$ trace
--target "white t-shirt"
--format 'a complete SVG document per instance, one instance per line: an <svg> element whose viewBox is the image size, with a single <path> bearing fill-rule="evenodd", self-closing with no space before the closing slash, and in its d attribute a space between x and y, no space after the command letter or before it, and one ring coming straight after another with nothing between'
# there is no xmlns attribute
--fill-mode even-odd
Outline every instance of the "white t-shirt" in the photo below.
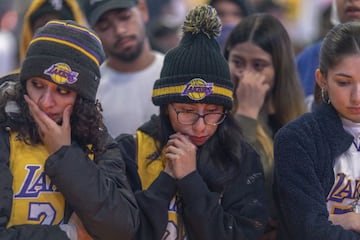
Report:
<svg viewBox="0 0 360 240"><path fill-rule="evenodd" d="M16 68L16 52L17 48L16 43L16 39L14 35L10 32L8 32L0 31L0 57L1 61L0 68L0 76L3 76L8 74Z"/></svg>
<svg viewBox="0 0 360 240"><path fill-rule="evenodd" d="M360 123L355 123L350 121L346 119L342 119L344 129L354 137L353 143L348 150L338 157L335 161L334 167L335 181L333 186L327 198L327 209L330 214L340 214L352 211L352 203L359 197L360 189Z"/></svg>
<svg viewBox="0 0 360 240"><path fill-rule="evenodd" d="M159 79L164 57L163 53L155 52L155 61L148 67L140 71L129 73L124 73L116 71L108 67L106 62L103 63L100 68L101 74L100 84L98 89L97 96L102 106L103 110L104 121L111 135L115 137L122 133L128 133L133 134L139 126L150 119L151 115L159 113L158 106L153 105L151 98L154 82Z"/></svg>

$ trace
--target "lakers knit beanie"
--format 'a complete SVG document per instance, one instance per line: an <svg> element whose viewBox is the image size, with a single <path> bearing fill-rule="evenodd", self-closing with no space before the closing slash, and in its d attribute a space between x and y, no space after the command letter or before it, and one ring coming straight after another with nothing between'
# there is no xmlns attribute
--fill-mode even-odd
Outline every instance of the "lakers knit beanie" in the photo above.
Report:
<svg viewBox="0 0 360 240"><path fill-rule="evenodd" d="M99 66L104 61L105 57L101 42L95 32L71 20L54 20L49 22L44 26L38 29L28 47L27 52L20 71L20 81L24 82L32 77L41 77L75 91L82 97L95 102L96 94L100 79L100 73Z"/></svg>
<svg viewBox="0 0 360 240"><path fill-rule="evenodd" d="M229 66L221 52L220 47L215 39L219 34L221 30L221 22L215 9L209 5L204 4L197 6L188 13L183 25L183 36L178 46L167 52L165 56L160 78L155 82L152 95L152 100L155 105L169 104L174 102L181 103L201 103L222 105L227 109L231 109L233 97L233 85L230 78Z"/></svg>

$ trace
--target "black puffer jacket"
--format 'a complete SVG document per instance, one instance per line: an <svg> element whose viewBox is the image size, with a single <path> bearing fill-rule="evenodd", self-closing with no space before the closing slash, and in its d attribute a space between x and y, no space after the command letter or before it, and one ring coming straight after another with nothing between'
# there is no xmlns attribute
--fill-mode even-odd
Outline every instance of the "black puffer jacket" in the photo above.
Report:
<svg viewBox="0 0 360 240"><path fill-rule="evenodd" d="M95 239L103 239L107 240L116 239L132 239L138 225L138 208L125 174L125 166L119 154L119 151L110 136L107 143L107 150L102 154L94 156L94 161L89 160L84 154L80 147L75 144L62 148L47 159L45 167L46 173L64 196L68 205L73 209L82 220L83 224ZM25 239L30 240L34 239L39 240L51 239L53 240L68 239L65 233L58 226L38 225L23 225L6 228L11 213L12 201L12 175L8 166L9 140L7 131L0 128L0 240L6 240ZM68 208L64 217L65 224L67 222L72 211Z"/></svg>
<svg viewBox="0 0 360 240"><path fill-rule="evenodd" d="M147 190L142 191L141 182L137 171L136 158L137 144L133 135L122 134L117 139L126 164L128 177L132 185L141 213L141 222L137 239L162 239L168 222L168 211L169 203L177 190L181 198L181 211L188 239L197 240L256 239L264 231L264 227L268 217L268 206L265 194L263 169L258 156L253 149L244 144L244 152L242 164L238 173L223 190L216 189L216 184L210 182L225 173L214 166L210 161L204 166L180 180L176 180L163 172L157 177ZM148 122L139 129L152 137L157 124L158 118L154 117ZM197 157L197 162L210 159L208 145L203 146L198 148Z"/></svg>

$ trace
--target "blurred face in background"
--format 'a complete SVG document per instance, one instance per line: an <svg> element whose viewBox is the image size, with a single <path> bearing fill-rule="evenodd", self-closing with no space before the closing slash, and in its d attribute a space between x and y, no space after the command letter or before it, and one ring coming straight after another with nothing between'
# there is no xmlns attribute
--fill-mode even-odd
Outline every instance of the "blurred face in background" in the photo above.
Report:
<svg viewBox="0 0 360 240"><path fill-rule="evenodd" d="M213 6L216 10L221 20L223 25L235 25L241 21L243 17L243 13L241 8L237 4L232 1L228 0L224 0L222 1L220 0L215 2Z"/></svg>
<svg viewBox="0 0 360 240"><path fill-rule="evenodd" d="M35 19L32 24L32 31L34 32L39 28L43 26L48 22L52 20L61 19L62 19L60 15L55 13L47 13Z"/></svg>
<svg viewBox="0 0 360 240"><path fill-rule="evenodd" d="M136 6L131 8L125 8L113 9L106 12L101 16L95 25L94 28L101 40L106 53L110 59L117 59L126 62L133 62L140 56L143 51L146 35L145 23L148 21L148 14L146 6L144 3L140 3Z"/></svg>
<svg viewBox="0 0 360 240"><path fill-rule="evenodd" d="M334 0L336 3L337 12L339 20L342 23L352 21L360 21L360 0Z"/></svg>
<svg viewBox="0 0 360 240"><path fill-rule="evenodd" d="M270 54L266 52L258 46L251 42L246 42L244 43L238 43L230 50L228 59L231 76L234 83L240 80L246 73L250 72L254 74L263 75L265 78L265 83L271 85L269 86L273 88L275 75L275 70L273 65L272 58Z"/></svg>

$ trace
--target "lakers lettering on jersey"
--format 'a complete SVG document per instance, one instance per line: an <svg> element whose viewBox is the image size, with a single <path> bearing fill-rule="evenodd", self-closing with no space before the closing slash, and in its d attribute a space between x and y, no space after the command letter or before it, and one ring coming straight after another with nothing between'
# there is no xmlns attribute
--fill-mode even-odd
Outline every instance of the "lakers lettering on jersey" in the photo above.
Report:
<svg viewBox="0 0 360 240"><path fill-rule="evenodd" d="M335 181L331 190L327 198L327 209L330 214L341 214L353 211L353 203L359 199L360 187L360 153L359 148L357 142L354 142L348 150L337 158L335 161L334 167Z"/></svg>
<svg viewBox="0 0 360 240"><path fill-rule="evenodd" d="M338 173L336 179L335 183L327 199L328 203L328 207L329 213L334 214L341 214L353 211L352 210L352 204L359 196L360 179L353 179L349 178L346 174L342 173Z"/></svg>
<svg viewBox="0 0 360 240"><path fill-rule="evenodd" d="M8 227L21 224L40 224L55 225L60 223L63 221L65 201L62 195L53 184L45 173L44 168L45 162L49 155L45 147L41 145L31 146L23 142L16 139L16 133L10 133L10 157L9 166L13 175L13 203L10 220L9 219Z"/></svg>

